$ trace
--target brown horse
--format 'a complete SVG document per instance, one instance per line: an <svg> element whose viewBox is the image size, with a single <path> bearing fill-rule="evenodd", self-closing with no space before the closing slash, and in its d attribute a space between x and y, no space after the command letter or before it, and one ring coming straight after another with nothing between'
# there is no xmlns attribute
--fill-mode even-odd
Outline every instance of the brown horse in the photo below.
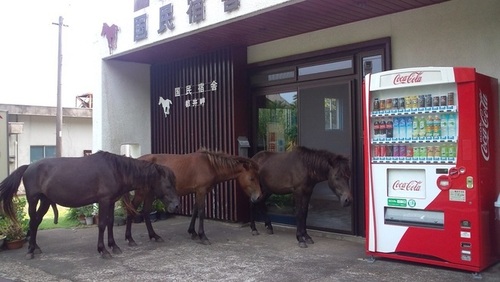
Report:
<svg viewBox="0 0 500 282"><path fill-rule="evenodd" d="M284 153L279 153L266 151L262 151L256 154L252 159L257 162L260 168L259 172L260 182L262 186L263 196L258 203L252 203L251 224L252 233L255 235L259 234L255 226L255 216L258 211L264 214L265 225L269 234L273 234L273 230L270 219L267 215L265 204L266 199L272 194L286 194L293 193L295 205L297 226L296 235L300 247L304 248L307 247L307 243L314 243L311 237L307 234L306 227L306 221L309 203L314 187L317 183L327 180L330 188L340 199L343 206L350 206L352 199L349 183L350 175L349 161L346 157L327 151L310 149L305 147L299 146L288 152Z"/></svg>
<svg viewBox="0 0 500 282"><path fill-rule="evenodd" d="M205 195L217 184L229 180L236 179L243 190L250 198L253 203L261 197L261 191L258 179L258 166L250 159L202 149L196 152L188 154L150 154L142 156L138 159L148 161L166 166L173 170L176 177L176 188L179 196L184 196L193 193L195 194L195 202L191 220L188 231L193 240L199 238L203 244L210 244L210 242L205 234L204 229L203 221L205 217ZM154 200L154 195L147 189L136 190L132 202L132 206L136 208L143 202L143 210L144 220L147 227L150 239L155 238L156 241L162 241L161 237L156 234L153 229L148 215L151 211L152 203ZM129 245L135 246L136 244L131 235L131 226L133 215L129 210L128 212L125 238L129 241ZM199 217L199 221L198 234L195 230L196 217ZM124 197L124 201L130 201L128 197Z"/></svg>
<svg viewBox="0 0 500 282"><path fill-rule="evenodd" d="M108 229L108 246L116 253L121 253L120 248L115 243L113 234L114 204L125 193L138 187L148 187L156 197L160 198L170 211L174 211L180 202L175 189L175 177L171 170L162 166L102 151L92 155L78 158L49 158L41 160L29 165L23 165L17 169L0 184L0 207L2 206L5 213L14 223L18 225L12 201L22 179L25 187L27 200L29 205L28 210L30 219L29 226L30 237L27 258L32 259L35 253L42 253L36 242L37 230L50 205L57 204L68 207L79 207L94 203L99 203L99 228L97 251L105 258L111 258L111 254L106 249L103 242L104 230ZM40 201L38 211L37 206Z"/></svg>

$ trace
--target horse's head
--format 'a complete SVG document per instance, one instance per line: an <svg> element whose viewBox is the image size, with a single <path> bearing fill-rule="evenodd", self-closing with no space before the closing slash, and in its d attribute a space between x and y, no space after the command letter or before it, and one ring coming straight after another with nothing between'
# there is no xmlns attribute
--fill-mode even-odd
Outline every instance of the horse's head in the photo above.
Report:
<svg viewBox="0 0 500 282"><path fill-rule="evenodd" d="M346 207L350 205L352 201L352 195L349 183L351 173L349 164L349 160L345 157L338 155L334 160L328 173L328 184L330 188L339 198L342 206Z"/></svg>
<svg viewBox="0 0 500 282"><path fill-rule="evenodd" d="M258 201L262 195L259 179L258 172L258 165L254 162L248 159L240 163L242 170L239 174L236 179L243 190L250 198L252 202Z"/></svg>
<svg viewBox="0 0 500 282"><path fill-rule="evenodd" d="M161 200L169 212L172 213L177 210L180 203L179 197L176 190L175 181L176 181L175 176L171 169L160 165L156 165L159 176L160 174L159 180L159 184L153 186L153 192L157 198Z"/></svg>

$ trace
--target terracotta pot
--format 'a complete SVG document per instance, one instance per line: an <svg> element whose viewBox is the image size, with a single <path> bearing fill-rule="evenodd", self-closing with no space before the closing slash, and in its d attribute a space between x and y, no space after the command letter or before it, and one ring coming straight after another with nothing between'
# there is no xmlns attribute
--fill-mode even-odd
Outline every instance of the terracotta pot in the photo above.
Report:
<svg viewBox="0 0 500 282"><path fill-rule="evenodd" d="M22 248L25 242L25 238L18 240L11 240L5 241L6 248L9 250L17 249Z"/></svg>

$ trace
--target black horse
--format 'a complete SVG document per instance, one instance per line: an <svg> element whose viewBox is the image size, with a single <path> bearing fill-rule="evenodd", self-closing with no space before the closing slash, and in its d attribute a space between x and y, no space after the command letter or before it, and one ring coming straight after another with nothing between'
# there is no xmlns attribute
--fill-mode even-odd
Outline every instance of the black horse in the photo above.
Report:
<svg viewBox="0 0 500 282"><path fill-rule="evenodd" d="M272 194L286 194L293 193L295 208L297 226L296 235L300 247L304 248L307 247L307 243L314 243L311 237L307 234L306 227L306 220L308 212L308 205L315 185L320 182L328 180L328 185L333 192L339 197L343 206L349 206L352 200L352 196L349 184L350 174L351 172L348 158L328 151L311 149L301 146L299 146L286 153L280 153L265 151L258 152L252 159L259 165L259 177L261 184L263 195L262 200L257 203L251 203L251 222L250 226L254 235L259 234L255 226L255 217L257 212L261 212L264 216L265 225L269 234L273 234L273 229L266 210L265 201Z"/></svg>
<svg viewBox="0 0 500 282"><path fill-rule="evenodd" d="M117 155L101 151L90 156L75 158L66 157L44 159L29 165L23 165L17 169L0 184L0 203L6 215L17 225L17 221L12 200L17 191L22 177L24 183L30 220L29 225L29 245L26 257L30 259L34 257L34 253L41 253L40 249L36 242L37 230L50 205L57 204L68 207L79 207L94 203L99 203L99 230L97 250L104 258L111 258L111 254L106 250L103 240L104 232L107 226L108 232L108 245L116 255L122 251L115 243L113 233L114 209L115 202L125 193L140 187L149 187L156 197L162 200L169 211L174 211L180 202L175 189L175 177L172 171L165 167L148 162ZM38 211L37 206L40 201Z"/></svg>

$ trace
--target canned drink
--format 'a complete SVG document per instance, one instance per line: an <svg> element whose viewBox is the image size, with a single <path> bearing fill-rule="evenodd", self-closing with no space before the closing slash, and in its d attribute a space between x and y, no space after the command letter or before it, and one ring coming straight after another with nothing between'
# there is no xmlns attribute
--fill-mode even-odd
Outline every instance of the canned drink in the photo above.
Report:
<svg viewBox="0 0 500 282"><path fill-rule="evenodd" d="M406 98L402 97L400 98L399 99L399 109L404 110L405 108L405 99Z"/></svg>
<svg viewBox="0 0 500 282"><path fill-rule="evenodd" d="M455 93L453 92L449 92L447 95L447 105L450 106L454 106L455 104L454 99Z"/></svg>
<svg viewBox="0 0 500 282"><path fill-rule="evenodd" d="M405 98L404 96L405 102L405 109L411 109L412 107L412 103L411 98L410 96L406 96Z"/></svg>
<svg viewBox="0 0 500 282"><path fill-rule="evenodd" d="M427 158L433 158L434 156L434 146L427 146Z"/></svg>
<svg viewBox="0 0 500 282"><path fill-rule="evenodd" d="M448 147L448 156L449 160L450 158L452 159L456 158L456 144L450 144Z"/></svg>
<svg viewBox="0 0 500 282"><path fill-rule="evenodd" d="M428 147L423 146L419 147L419 159L424 159L426 157L427 153L427 148Z"/></svg>
<svg viewBox="0 0 500 282"><path fill-rule="evenodd" d="M413 158L414 156L414 151L412 146L405 146L406 148L406 156L407 160L409 158Z"/></svg>
<svg viewBox="0 0 500 282"><path fill-rule="evenodd" d="M379 100L378 98L374 98L373 107L373 111L379 111Z"/></svg>
<svg viewBox="0 0 500 282"><path fill-rule="evenodd" d="M420 158L420 148L418 147L412 147L412 156L415 160L416 159Z"/></svg>
<svg viewBox="0 0 500 282"><path fill-rule="evenodd" d="M440 158L440 146L434 146L433 150L434 156L433 155L434 160L439 160Z"/></svg>
<svg viewBox="0 0 500 282"><path fill-rule="evenodd" d="M441 159L447 159L448 157L448 148L445 144L441 145L440 150L440 155Z"/></svg>
<svg viewBox="0 0 500 282"><path fill-rule="evenodd" d="M399 98L393 98L392 101L392 105L393 109L399 109Z"/></svg>
<svg viewBox="0 0 500 282"><path fill-rule="evenodd" d="M432 105L432 95L430 94L426 94L425 97L425 107L430 108Z"/></svg>
<svg viewBox="0 0 500 282"><path fill-rule="evenodd" d="M417 96L411 96L411 104L412 102L411 107L412 109L416 109L418 106L417 100L418 100Z"/></svg>
<svg viewBox="0 0 500 282"><path fill-rule="evenodd" d="M381 158L385 158L386 156L386 145L381 145L379 146L380 148L380 156Z"/></svg>
<svg viewBox="0 0 500 282"><path fill-rule="evenodd" d="M439 97L438 96L434 96L433 98L432 96L432 106L435 107L439 107L439 102L440 104L439 99Z"/></svg>
<svg viewBox="0 0 500 282"><path fill-rule="evenodd" d="M389 157L390 158L394 156L393 145L386 145L386 157Z"/></svg>
<svg viewBox="0 0 500 282"><path fill-rule="evenodd" d="M380 145L374 145L374 156L375 158L379 158L380 156Z"/></svg>
<svg viewBox="0 0 500 282"><path fill-rule="evenodd" d="M385 104L385 109L387 110L391 110L393 107L392 99L390 98L388 99L386 99Z"/></svg>
<svg viewBox="0 0 500 282"><path fill-rule="evenodd" d="M406 145L399 145L399 153L398 157L402 158L406 157L407 151Z"/></svg>
<svg viewBox="0 0 500 282"><path fill-rule="evenodd" d="M385 101L384 99L380 99L379 102L379 109L380 111L384 111L385 109Z"/></svg>
<svg viewBox="0 0 500 282"><path fill-rule="evenodd" d="M425 106L425 95L419 95L417 99L418 103L418 107L420 108L424 108Z"/></svg>
<svg viewBox="0 0 500 282"><path fill-rule="evenodd" d="M446 95L442 95L444 96L440 96L440 105L441 107L449 105L448 104L447 100L448 102L448 100Z"/></svg>

